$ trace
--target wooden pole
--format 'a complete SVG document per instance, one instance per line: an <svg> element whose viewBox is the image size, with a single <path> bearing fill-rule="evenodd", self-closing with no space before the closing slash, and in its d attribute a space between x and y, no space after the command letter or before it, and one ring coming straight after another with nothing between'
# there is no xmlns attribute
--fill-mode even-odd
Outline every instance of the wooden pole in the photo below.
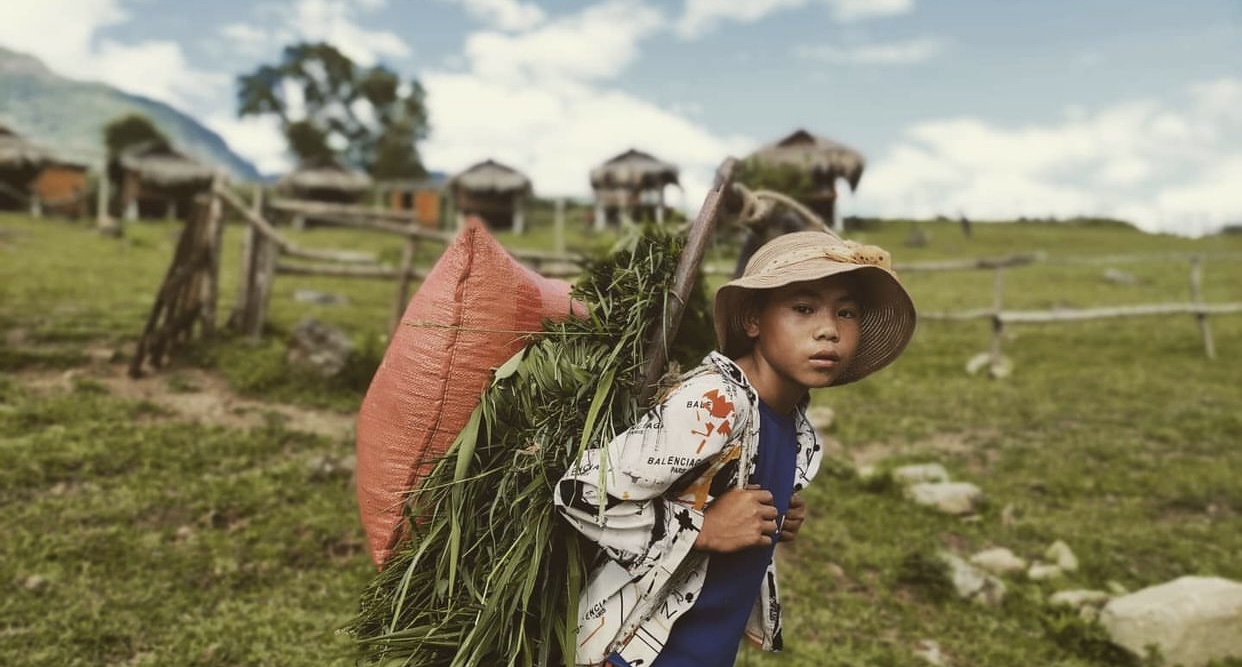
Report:
<svg viewBox="0 0 1242 667"><path fill-rule="evenodd" d="M262 234L256 234L255 238L254 279L252 299L252 309L244 332L251 340L258 340L261 336L265 324L271 289L275 277L277 260L280 249L273 240Z"/></svg>
<svg viewBox="0 0 1242 667"><path fill-rule="evenodd" d="M409 237L404 245L392 315L389 328L390 340L394 337L406 308L409 297L409 291L414 259L416 255L418 242L415 238Z"/></svg>
<svg viewBox="0 0 1242 667"><path fill-rule="evenodd" d="M206 224L204 232L207 272L202 301L202 332L204 337L213 337L215 332L216 315L219 298L219 277L224 227L221 202L214 194L208 193L209 199ZM222 175L218 172L213 179L213 193L216 183L222 181Z"/></svg>
<svg viewBox="0 0 1242 667"><path fill-rule="evenodd" d="M1195 256L1191 259L1189 276L1191 300L1194 305L1202 305L1201 285L1202 275L1202 264L1201 257ZM1215 346L1206 312L1200 311L1195 314L1196 320L1204 346L1205 352L1208 358L1214 360L1216 356Z"/></svg>
<svg viewBox="0 0 1242 667"><path fill-rule="evenodd" d="M640 404L647 405L656 393L668 359L668 349L676 335L684 309L697 277L698 270L707 246L713 235L719 219L727 209L732 209L735 202L732 190L737 160L730 157L725 160L718 169L714 186L708 194L691 228L675 273L672 297L665 310L663 319L649 337L646 347L647 356L640 396Z"/></svg>
<svg viewBox="0 0 1242 667"><path fill-rule="evenodd" d="M565 230L565 199L562 197L555 199L554 220L554 252L558 254L564 254L566 249Z"/></svg>
<svg viewBox="0 0 1242 667"><path fill-rule="evenodd" d="M1004 266L997 266L995 270L993 297L992 335L989 351L989 360L992 368L998 368L1001 362L1002 354L1002 345L1004 330L1004 321L1001 316L1003 310Z"/></svg>

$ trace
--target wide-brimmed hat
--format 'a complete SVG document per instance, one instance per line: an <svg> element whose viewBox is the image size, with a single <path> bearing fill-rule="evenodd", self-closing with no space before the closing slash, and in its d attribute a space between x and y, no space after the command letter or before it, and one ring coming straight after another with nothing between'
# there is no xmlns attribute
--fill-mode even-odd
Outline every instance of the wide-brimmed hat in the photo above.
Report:
<svg viewBox="0 0 1242 667"><path fill-rule="evenodd" d="M898 357L910 340L915 329L916 313L912 300L892 269L889 253L878 246L857 244L825 231L803 231L781 235L759 248L748 262L742 276L721 286L715 294L714 316L717 341L726 357L737 358L749 352L751 344L743 325L748 300L754 297L754 291L772 289L798 282L812 281L835 275L849 274L860 306L859 343L854 359L833 384L839 385L858 380L886 366Z"/></svg>

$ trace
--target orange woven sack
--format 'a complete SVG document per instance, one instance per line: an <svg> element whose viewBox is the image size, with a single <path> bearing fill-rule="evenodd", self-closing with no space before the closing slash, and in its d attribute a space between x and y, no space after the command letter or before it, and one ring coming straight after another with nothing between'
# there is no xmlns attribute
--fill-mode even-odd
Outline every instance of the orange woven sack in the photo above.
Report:
<svg viewBox="0 0 1242 667"><path fill-rule="evenodd" d="M583 307L569 299L570 283L543 277L517 262L476 218L469 218L457 237L444 251L408 305L361 404L356 429L357 499L373 562L381 569L405 535L402 503L462 430L496 369L525 345L525 332L538 331L544 319L562 319L574 312L584 314Z"/></svg>

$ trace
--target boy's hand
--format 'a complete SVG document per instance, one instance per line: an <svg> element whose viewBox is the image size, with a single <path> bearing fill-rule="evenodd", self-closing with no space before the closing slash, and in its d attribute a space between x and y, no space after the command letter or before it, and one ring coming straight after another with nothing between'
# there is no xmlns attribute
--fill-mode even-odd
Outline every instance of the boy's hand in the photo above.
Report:
<svg viewBox="0 0 1242 667"><path fill-rule="evenodd" d="M780 541L787 542L794 540L804 521L806 516L806 507L805 502L798 493L793 493L789 507L781 526Z"/></svg>
<svg viewBox="0 0 1242 667"><path fill-rule="evenodd" d="M773 545L777 531L777 511L771 493L753 484L743 489L731 489L719 497L705 510L702 528L694 544L695 549L711 552L734 552L749 548Z"/></svg>

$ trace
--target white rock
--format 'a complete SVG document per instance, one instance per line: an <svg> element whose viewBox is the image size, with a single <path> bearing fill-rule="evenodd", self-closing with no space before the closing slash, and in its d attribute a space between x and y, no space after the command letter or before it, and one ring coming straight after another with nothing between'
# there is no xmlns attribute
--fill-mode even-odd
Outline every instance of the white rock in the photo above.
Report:
<svg viewBox="0 0 1242 667"><path fill-rule="evenodd" d="M918 642L914 651L915 656L920 658L929 664L938 667L943 667L946 663L942 652L938 642L929 639L925 639Z"/></svg>
<svg viewBox="0 0 1242 667"><path fill-rule="evenodd" d="M1067 544L1064 541L1058 540L1049 546L1044 555L1046 559L1050 560L1058 566L1064 571L1069 572L1076 571L1079 565L1077 557Z"/></svg>
<svg viewBox="0 0 1242 667"><path fill-rule="evenodd" d="M935 463L919 464L902 466L895 469L891 473L894 480L904 485L926 482L949 482L950 478L948 472L941 464Z"/></svg>
<svg viewBox="0 0 1242 667"><path fill-rule="evenodd" d="M857 468L856 471L859 480L866 482L877 478L880 474L879 469L874 464L866 464Z"/></svg>
<svg viewBox="0 0 1242 667"><path fill-rule="evenodd" d="M1113 642L1140 656L1146 655L1148 646L1155 645L1167 664L1198 667L1211 661L1242 656L1242 584L1222 578L1188 576L1111 600L1102 611L1100 621Z"/></svg>
<svg viewBox="0 0 1242 667"><path fill-rule="evenodd" d="M1058 591L1050 596L1049 603L1054 606L1065 606L1077 609L1089 606L1098 606L1107 603L1113 596L1103 591L1080 589Z"/></svg>
<svg viewBox="0 0 1242 667"><path fill-rule="evenodd" d="M969 558L971 563L992 573L1002 575L1022 571L1027 568L1027 562L1014 554L1010 549L1000 547L980 551Z"/></svg>
<svg viewBox="0 0 1242 667"><path fill-rule="evenodd" d="M905 493L908 498L920 505L934 508L944 513L958 515L967 514L975 511L983 496L982 491L974 484L963 482L924 482L906 486Z"/></svg>
<svg viewBox="0 0 1242 667"><path fill-rule="evenodd" d="M827 431L833 424L835 417L835 412L831 407L825 406L812 406L806 410L806 415L812 426L819 431Z"/></svg>
<svg viewBox="0 0 1242 667"><path fill-rule="evenodd" d="M955 554L948 552L939 552L938 557L948 566L950 578L959 597L983 604L996 606L1002 602L1006 591L1004 583L981 569L967 562Z"/></svg>
<svg viewBox="0 0 1242 667"><path fill-rule="evenodd" d="M1038 562L1034 562L1027 571L1027 577L1032 580L1037 581L1042 581L1062 577L1064 573L1060 566Z"/></svg>

